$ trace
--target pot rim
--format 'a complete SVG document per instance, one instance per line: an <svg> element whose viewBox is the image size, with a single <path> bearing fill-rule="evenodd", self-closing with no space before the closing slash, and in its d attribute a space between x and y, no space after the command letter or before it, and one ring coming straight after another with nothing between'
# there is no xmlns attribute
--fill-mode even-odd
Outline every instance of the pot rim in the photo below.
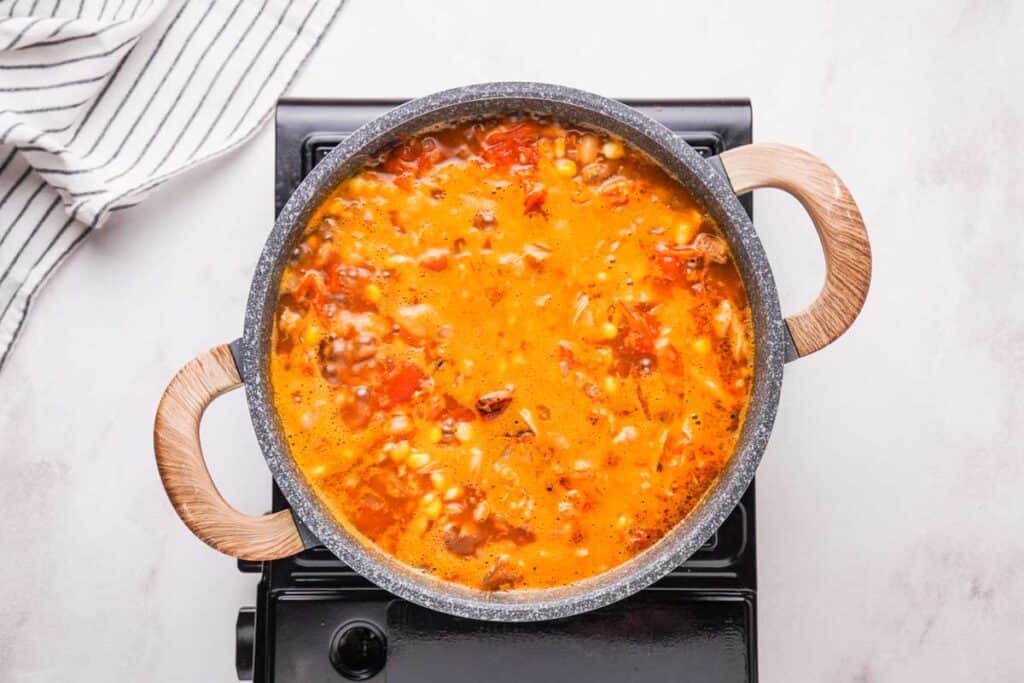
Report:
<svg viewBox="0 0 1024 683"><path fill-rule="evenodd" d="M726 178L668 128L619 101L563 86L525 82L481 83L447 90L407 102L364 125L342 141L300 183L279 214L257 263L247 304L240 367L256 437L276 483L297 517L332 553L364 577L393 594L425 607L467 618L507 621L537 621L570 616L611 604L646 587L671 572L699 549L732 511L753 479L771 432L781 388L787 338L774 280L764 251L751 222ZM309 486L291 458L279 424L270 389L268 349L280 276L286 255L305 226L309 214L339 182L396 139L443 122L514 111L531 111L611 132L648 154L677 181L686 184L715 218L729 242L750 302L755 333L755 368L752 391L737 446L728 465L697 506L656 543L624 563L601 574L562 587L489 592L444 581L398 561L336 520Z"/></svg>

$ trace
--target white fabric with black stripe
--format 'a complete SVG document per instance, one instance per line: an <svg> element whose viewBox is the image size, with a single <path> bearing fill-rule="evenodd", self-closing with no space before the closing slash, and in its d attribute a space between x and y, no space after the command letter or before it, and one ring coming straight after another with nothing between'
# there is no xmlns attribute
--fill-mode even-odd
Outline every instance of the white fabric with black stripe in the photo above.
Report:
<svg viewBox="0 0 1024 683"><path fill-rule="evenodd" d="M69 253L113 212L135 205L166 179L244 143L268 117L273 105L340 8L341 0L5 0L0 1L0 369L6 360L38 288Z"/></svg>

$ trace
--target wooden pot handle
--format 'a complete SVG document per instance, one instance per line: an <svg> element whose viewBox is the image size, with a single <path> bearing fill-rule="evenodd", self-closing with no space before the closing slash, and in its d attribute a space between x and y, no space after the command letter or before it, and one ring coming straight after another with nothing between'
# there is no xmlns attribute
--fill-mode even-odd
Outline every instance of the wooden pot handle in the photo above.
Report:
<svg viewBox="0 0 1024 683"><path fill-rule="evenodd" d="M154 446L159 472L169 499L182 520L197 537L215 549L235 558L258 561L276 559L293 555L303 550L303 543L290 511L281 511L265 516L245 515L229 505L220 494L208 471L199 438L199 425L205 410L212 400L243 384L228 345L219 345L195 357L176 374L163 394L157 410L154 429Z"/></svg>
<svg viewBox="0 0 1024 683"><path fill-rule="evenodd" d="M854 321L864 305L871 279L872 261L869 240L861 214L850 192L835 172L818 158L800 149L780 144L757 143L728 150L719 157L737 195L765 187L781 189L798 199L809 215L819 235L826 262L826 281L816 300L805 310L785 319L798 354L802 357L821 349L842 335Z"/></svg>

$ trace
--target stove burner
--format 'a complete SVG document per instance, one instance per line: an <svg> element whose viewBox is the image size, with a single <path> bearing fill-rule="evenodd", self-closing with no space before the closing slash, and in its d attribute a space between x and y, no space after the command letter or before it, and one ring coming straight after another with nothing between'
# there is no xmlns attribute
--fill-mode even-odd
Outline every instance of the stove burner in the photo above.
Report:
<svg viewBox="0 0 1024 683"><path fill-rule="evenodd" d="M323 547L309 549L294 557L266 563L239 562L240 571L261 573L256 607L240 609L236 626L236 667L239 679L266 683L376 681L429 683L551 681L660 681L757 682L755 494L752 483L739 505L701 550L657 584L624 601L598 611L556 621L531 624L497 624L456 618L419 608L384 592L351 570ZM277 212L306 173L352 130L396 105L398 101L282 101L277 107L275 194ZM677 132L705 157L751 141L751 112L748 100L627 102ZM273 510L285 509L288 503L274 486ZM749 195L741 200L752 214Z"/></svg>
<svg viewBox="0 0 1024 683"><path fill-rule="evenodd" d="M336 631L331 641L329 658L335 669L347 679L355 681L362 681L373 677L383 669L387 658L387 645L385 636L373 623L362 621L355 621L344 625Z"/></svg>

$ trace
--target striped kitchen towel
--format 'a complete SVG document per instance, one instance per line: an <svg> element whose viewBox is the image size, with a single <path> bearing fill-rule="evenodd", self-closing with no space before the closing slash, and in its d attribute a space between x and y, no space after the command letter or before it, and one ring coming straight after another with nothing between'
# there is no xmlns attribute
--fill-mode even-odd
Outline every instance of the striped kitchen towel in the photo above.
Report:
<svg viewBox="0 0 1024 683"><path fill-rule="evenodd" d="M273 106L337 12L344 0L0 0L0 369L5 363L35 294L60 262L113 212L135 205L166 179L244 143L268 119Z"/></svg>

